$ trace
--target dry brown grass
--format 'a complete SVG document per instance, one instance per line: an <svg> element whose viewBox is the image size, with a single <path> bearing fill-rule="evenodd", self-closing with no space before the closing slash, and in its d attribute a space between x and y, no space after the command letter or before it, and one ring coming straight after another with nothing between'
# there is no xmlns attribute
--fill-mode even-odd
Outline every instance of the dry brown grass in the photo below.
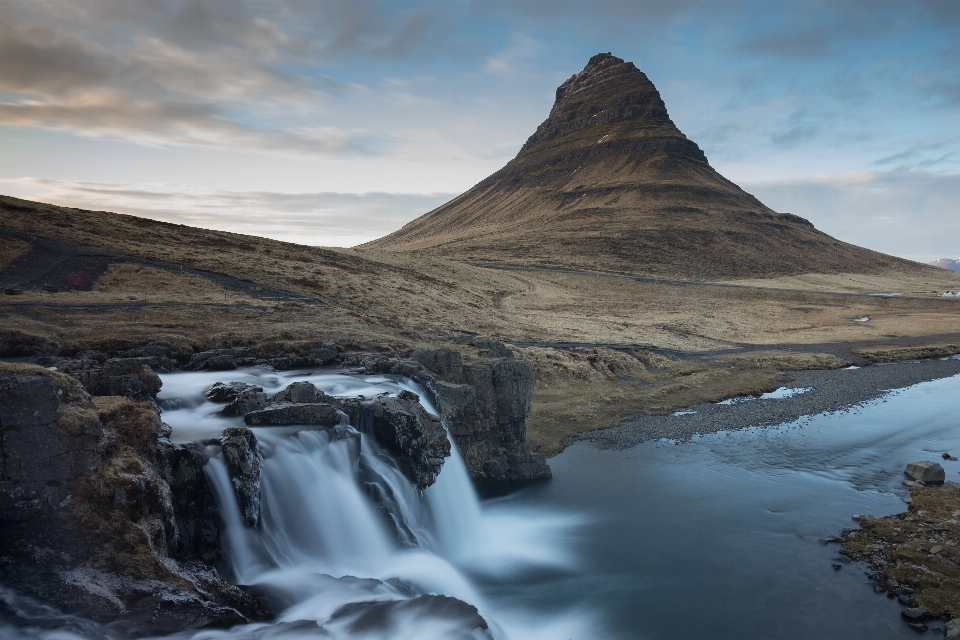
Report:
<svg viewBox="0 0 960 640"><path fill-rule="evenodd" d="M48 339L70 354L85 348L124 349L163 339L187 350L231 346L287 344L332 339L352 348L388 351L449 344L463 331L513 342L627 345L699 352L749 347L750 353L728 353L712 358L671 358L648 351L521 349L521 353L535 362L540 378L528 427L531 443L545 452L557 451L564 435L616 424L625 413L668 411L698 402L770 390L781 380L781 371L843 366L840 346L857 347L865 358L897 359L945 353L960 343L960 300L930 297L934 281L946 288L951 272L920 282L914 274L871 280L860 276L855 293L846 276L802 276L806 281L766 280L739 287L640 280L602 275L494 270L417 254L306 247L259 238L188 228L102 212L85 212L0 197L0 225L71 243L159 260L240 278L260 287L277 287L318 301L314 304L257 299L264 293L232 291L206 279L127 262L111 265L89 291L51 294L32 292L6 297L0 307L0 335L39 344ZM861 294L892 291L923 293L922 297L881 298ZM925 351L897 342L913 338Z"/></svg>
<svg viewBox="0 0 960 640"><path fill-rule="evenodd" d="M945 342L941 343L914 345L906 347L884 345L855 349L854 353L868 360L875 362L894 362L906 360L950 356L960 353L960 342L951 343Z"/></svg>
<svg viewBox="0 0 960 640"><path fill-rule="evenodd" d="M10 238L0 235L0 272L3 272L14 260L30 251L30 244L21 240Z"/></svg>
<svg viewBox="0 0 960 640"><path fill-rule="evenodd" d="M625 415L639 413L659 415L700 402L716 401L736 395L755 395L775 389L785 379L780 370L768 365L772 357L764 353L752 360L748 354L738 359L741 366L734 366L712 359L670 357L642 350L618 351L607 349L586 349L564 350L537 348L518 349L520 355L534 362L539 374L533 400L534 409L527 421L527 441L533 450L552 455L561 451L566 437L585 431L616 426ZM776 365L821 362L835 364L834 358L825 354L805 354L800 360L781 358Z"/></svg>
<svg viewBox="0 0 960 640"><path fill-rule="evenodd" d="M889 273L880 275L851 273L831 274L812 273L780 278L730 280L730 283L744 286L854 293L897 293L910 296L936 296L948 291L960 290L960 272L941 269L925 271L921 274L913 273Z"/></svg>

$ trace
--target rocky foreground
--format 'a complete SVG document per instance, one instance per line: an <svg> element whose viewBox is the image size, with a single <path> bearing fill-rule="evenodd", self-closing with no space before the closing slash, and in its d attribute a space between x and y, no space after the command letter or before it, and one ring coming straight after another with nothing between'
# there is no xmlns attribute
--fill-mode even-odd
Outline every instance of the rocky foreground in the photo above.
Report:
<svg viewBox="0 0 960 640"><path fill-rule="evenodd" d="M916 631L926 631L930 622L945 619L945 637L960 638L960 519L960 484L944 481L944 471L938 464L926 461L908 465L905 473L913 479L904 481L910 488L909 508L906 512L880 518L858 516L860 528L845 530L840 539L842 543L841 553L847 558L866 563L871 568L867 575L875 582L875 590L897 599L906 607L902 612L904 618Z"/></svg>
<svg viewBox="0 0 960 640"><path fill-rule="evenodd" d="M223 415L243 417L246 424L261 427L294 424L337 431L337 437L372 436L393 455L400 469L420 491L432 485L451 449L447 428L479 490L500 493L518 484L551 476L543 456L526 450L525 425L536 376L532 364L512 354L501 342L479 341L465 356L454 349L421 349L406 356L344 352L334 343L321 343L294 353L263 355L241 348L187 354L161 342L119 353L84 352L71 359L51 358L55 368L0 362L0 564L0 584L74 614L110 625L121 633L134 635L167 633L186 628L222 627L271 618L275 613L249 593L226 582L220 547L221 523L214 494L203 471L210 445L220 449L247 526L259 527L260 451L255 433L246 427L227 427L217 441L174 446L154 399L162 384L156 373L175 369L223 371L224 380L206 391L209 400L224 403ZM287 368L343 365L357 371L410 377L429 389L444 421L427 412L414 392L370 398L333 398L306 382L296 382L269 398L260 387L230 381L229 371L243 364Z"/></svg>

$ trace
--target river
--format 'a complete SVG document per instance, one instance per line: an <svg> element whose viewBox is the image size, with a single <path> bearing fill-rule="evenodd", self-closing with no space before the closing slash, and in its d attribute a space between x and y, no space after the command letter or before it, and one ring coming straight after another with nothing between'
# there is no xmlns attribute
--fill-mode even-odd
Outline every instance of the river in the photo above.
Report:
<svg viewBox="0 0 960 640"><path fill-rule="evenodd" d="M323 430L255 428L264 453L261 531L245 528L217 459L207 469L218 492L227 526L223 541L234 581L253 586L281 612L276 623L219 631L185 632L176 638L453 638L542 639L647 638L907 638L916 633L899 620L899 606L870 588L861 565L850 563L835 571L837 547L819 541L853 525L851 514L887 515L903 510L902 468L911 460L938 460L942 451L960 452L960 375L901 389L847 411L810 416L780 426L718 432L684 442L650 441L622 451L581 442L550 460L555 478L498 499L479 501L457 456L447 460L436 484L419 496L371 439L337 438ZM295 380L309 380L332 395L364 395L418 388L409 381L332 372L275 372L251 368L233 373L167 373L159 400L176 442L218 436L224 427L243 422L215 415L219 405L204 401L202 391L216 380L255 382L271 394ZM35 638L113 637L106 628L74 624L52 632L39 613L35 627L0 627L5 635ZM486 631L474 629L469 611L435 595L448 595L475 606L490 626ZM960 463L943 461L949 479L959 479ZM384 500L371 502L371 483ZM358 485L358 460L366 486Z"/></svg>

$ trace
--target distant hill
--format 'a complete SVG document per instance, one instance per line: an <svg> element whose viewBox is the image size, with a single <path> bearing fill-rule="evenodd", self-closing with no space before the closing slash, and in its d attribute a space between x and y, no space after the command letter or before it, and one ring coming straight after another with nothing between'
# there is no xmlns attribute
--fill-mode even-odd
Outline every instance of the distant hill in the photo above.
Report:
<svg viewBox="0 0 960 640"><path fill-rule="evenodd" d="M802 217L774 211L715 171L700 148L675 127L654 84L632 64L607 53L594 56L583 70L558 87L553 110L510 163L462 195L384 237L361 247L400 251L414 251L461 261L604 271L702 279L770 277L811 273L864 273L924 271L930 267L848 244L822 233Z"/></svg>
<svg viewBox="0 0 960 640"><path fill-rule="evenodd" d="M928 263L933 266L955 271L960 271L960 259L941 258Z"/></svg>

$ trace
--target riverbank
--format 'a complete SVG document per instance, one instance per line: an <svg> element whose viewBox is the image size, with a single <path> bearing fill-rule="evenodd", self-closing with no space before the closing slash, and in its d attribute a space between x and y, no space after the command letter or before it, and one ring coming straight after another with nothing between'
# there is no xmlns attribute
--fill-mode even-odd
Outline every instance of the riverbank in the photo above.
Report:
<svg viewBox="0 0 960 640"><path fill-rule="evenodd" d="M810 389L789 397L773 398L740 397L723 403L698 403L664 416L634 414L624 417L618 426L607 429L588 431L567 438L567 444L582 440L598 441L602 446L624 449L648 440L686 440L695 435L703 435L724 430L737 430L755 426L776 425L823 413L855 410L858 405L876 399L893 390L928 381L960 374L960 358L945 358L878 364L856 368L787 372L787 380L782 387L795 390Z"/></svg>

